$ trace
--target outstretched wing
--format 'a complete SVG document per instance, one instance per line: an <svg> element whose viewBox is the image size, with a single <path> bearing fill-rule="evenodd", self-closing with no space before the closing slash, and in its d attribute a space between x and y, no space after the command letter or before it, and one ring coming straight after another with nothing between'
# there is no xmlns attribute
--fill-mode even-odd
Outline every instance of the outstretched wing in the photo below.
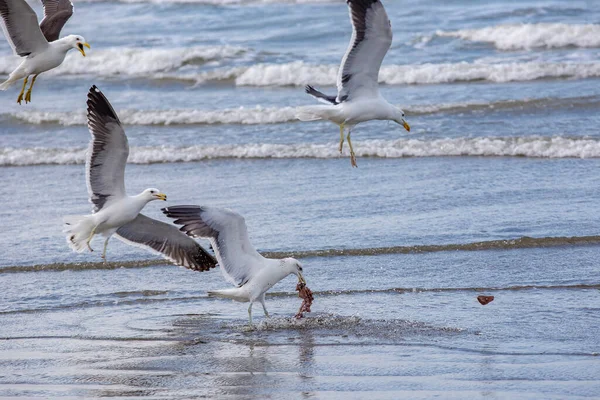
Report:
<svg viewBox="0 0 600 400"><path fill-rule="evenodd" d="M192 237L201 237L210 239L219 264L227 280L236 285L240 286L247 282L260 268L260 262L263 258L255 249L249 239L244 218L240 215L230 210L212 207L190 206L174 206L161 209L169 217L175 219L174 224L182 225L180 230Z"/></svg>
<svg viewBox="0 0 600 400"><path fill-rule="evenodd" d="M329 96L317 90L312 86L310 85L306 85L305 88L305 92L310 95L317 99L317 100L326 104L331 104L335 105L338 104L336 100L336 96Z"/></svg>
<svg viewBox="0 0 600 400"><path fill-rule="evenodd" d="M382 3L378 0L348 0L350 18L353 28L353 32L349 46L343 58L338 72L337 83L338 93L337 102L342 102L359 96L370 97L375 97L379 94L378 77L382 61L391 45L392 41L392 32L390 22Z"/></svg>
<svg viewBox="0 0 600 400"><path fill-rule="evenodd" d="M44 18L40 24L40 28L47 41L50 42L57 40L63 27L67 21L73 14L73 5L70 0L42 0L44 11Z"/></svg>
<svg viewBox="0 0 600 400"><path fill-rule="evenodd" d="M116 113L102 92L94 85L89 89L87 102L88 108L88 125L92 138L88 149L86 161L86 174L88 191L90 202L94 204L93 211L97 212L109 202L125 197L124 172L129 152L128 140Z"/></svg>
<svg viewBox="0 0 600 400"><path fill-rule="evenodd" d="M37 17L35 13L25 0L0 0L0 15L2 18L2 29L7 39L15 54L23 57L42 51L47 48L48 42L44 37L38 25Z"/></svg>
<svg viewBox="0 0 600 400"><path fill-rule="evenodd" d="M118 238L127 243L135 245L149 249L159 253L167 259L178 265L197 271L207 271L216 266L217 262L214 257L210 254L194 240L178 230L175 226L148 217L138 213L138 215L134 220L120 227L116 232Z"/></svg>

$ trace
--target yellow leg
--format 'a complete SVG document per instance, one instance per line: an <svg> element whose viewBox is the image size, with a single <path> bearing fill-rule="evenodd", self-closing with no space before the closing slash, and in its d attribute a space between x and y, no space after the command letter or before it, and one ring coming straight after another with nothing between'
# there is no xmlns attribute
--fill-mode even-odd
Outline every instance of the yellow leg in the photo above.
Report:
<svg viewBox="0 0 600 400"><path fill-rule="evenodd" d="M90 243L94 235L95 235L96 227L94 227L91 232L89 237L88 238L86 243L88 248L91 252L95 251L91 248Z"/></svg>
<svg viewBox="0 0 600 400"><path fill-rule="evenodd" d="M350 150L351 164L353 167L357 167L356 158L353 149L350 136L351 136L351 129L349 129L347 137L347 140Z"/></svg>
<svg viewBox="0 0 600 400"><path fill-rule="evenodd" d="M39 74L37 74L33 76L30 87L25 96L25 102L27 103L31 101L31 92L34 84L38 75Z"/></svg>
<svg viewBox="0 0 600 400"><path fill-rule="evenodd" d="M109 236L108 238L106 238L104 245L103 252L101 257L104 261L106 264L106 253L108 242L110 238Z"/></svg>
<svg viewBox="0 0 600 400"><path fill-rule="evenodd" d="M340 127L340 137L339 150L340 154L342 153L344 140L344 124L341 124Z"/></svg>
<svg viewBox="0 0 600 400"><path fill-rule="evenodd" d="M23 99L23 95L28 81L28 77L25 77L22 89L18 97L17 102L18 104L22 104L21 103Z"/></svg>

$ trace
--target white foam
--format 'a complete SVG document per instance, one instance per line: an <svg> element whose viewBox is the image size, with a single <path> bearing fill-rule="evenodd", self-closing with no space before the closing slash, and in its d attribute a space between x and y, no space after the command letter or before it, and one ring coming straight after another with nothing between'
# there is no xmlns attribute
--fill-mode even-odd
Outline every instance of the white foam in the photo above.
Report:
<svg viewBox="0 0 600 400"><path fill-rule="evenodd" d="M221 59L241 54L245 51L241 48L226 46L219 47L199 47L188 49L112 49L100 50L85 58L74 52L69 55L67 60L58 68L47 73L52 74L60 74L65 76L87 74L106 77L116 77L120 76L159 80L170 79L201 83L215 81L230 81L239 86L302 86L309 84L320 86L335 86L338 65L312 65L300 61L281 64L258 64L240 67L223 67L208 71L195 72L186 67L190 64L197 63L212 59ZM380 83L392 85L411 84L433 84L476 81L505 82L555 78L587 78L600 76L600 62L527 62L493 63L481 62L408 65L383 65L379 75ZM16 67L15 59L11 57L0 58L0 74L7 74Z"/></svg>
<svg viewBox="0 0 600 400"><path fill-rule="evenodd" d="M244 48L233 46L198 46L186 48L133 48L119 47L88 51L85 58L77 52L69 52L64 62L57 68L46 73L58 75L77 75L92 74L98 76L114 76L118 75L135 76L146 76L180 69L186 65L193 63L201 64L210 61L220 60L237 56L246 52ZM6 56L0 58L0 74L9 74L20 62L19 58Z"/></svg>
<svg viewBox="0 0 600 400"><path fill-rule="evenodd" d="M357 141L354 146L357 156L362 157L396 158L409 157L478 156L497 156L547 158L600 158L600 141L588 138L546 137L526 137L452 138L430 140L412 139ZM183 147L160 146L152 147L131 147L129 162L137 164L187 162L227 158L250 159L275 158L340 158L336 143L324 144L313 144L307 143L287 144L205 145L199 145ZM82 164L85 160L85 148L66 148L62 149L37 147L35 148L0 148L0 166L24 166L50 164Z"/></svg>
<svg viewBox="0 0 600 400"><path fill-rule="evenodd" d="M180 110L134 110L126 109L118 111L121 122L127 125L197 125L220 124L239 124L246 125L283 123L297 120L295 119L295 107L269 108L258 106L248 108L242 107L229 109L215 110L184 109ZM10 114L5 114L20 121L32 124L58 124L66 126L81 125L87 124L85 112L45 112L32 110Z"/></svg>
<svg viewBox="0 0 600 400"><path fill-rule="evenodd" d="M455 37L470 41L492 43L497 49L508 50L543 48L580 47L584 48L593 47L600 47L600 25L592 24L536 23L538 24L510 24L474 29L466 29L454 31L438 31L435 35L445 37Z"/></svg>
<svg viewBox="0 0 600 400"><path fill-rule="evenodd" d="M388 65L381 68L379 76L379 83L392 85L409 84L432 84L475 81L487 81L501 83L515 81L527 81L545 78L584 78L600 76L600 62L580 63L521 62L489 64L477 62L473 63L456 63L409 65ZM195 79L199 82L215 80L234 80L236 85L243 86L303 86L307 84L326 86L335 85L338 65L312 65L301 62L294 62L285 64L259 64L248 67L239 67L231 69L223 69L200 74Z"/></svg>

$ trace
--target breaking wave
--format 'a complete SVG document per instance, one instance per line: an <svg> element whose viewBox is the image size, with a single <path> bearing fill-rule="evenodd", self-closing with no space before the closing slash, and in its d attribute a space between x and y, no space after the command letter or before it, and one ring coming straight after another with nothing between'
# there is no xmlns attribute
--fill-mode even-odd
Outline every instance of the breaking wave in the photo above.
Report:
<svg viewBox="0 0 600 400"><path fill-rule="evenodd" d="M454 31L437 31L436 35L442 37L455 37L467 41L491 43L497 48L503 50L514 50L538 48L552 48L579 47L583 48L600 47L600 25L592 24L539 23L538 23L536 24L509 24L473 29L466 29Z"/></svg>
<svg viewBox="0 0 600 400"><path fill-rule="evenodd" d="M265 107L258 105L253 107L243 107L215 110L189 109L147 110L124 109L119 111L120 120L127 125L198 125L231 124L247 125L284 123L297 121L296 115L297 107ZM547 109L567 106L572 107L600 107L600 99L594 96L585 97L524 99L516 100L502 100L494 102L478 101L441 104L430 104L410 106L400 105L409 116L426 115L441 113L460 113L491 110L532 109L538 108ZM0 115L22 123L38 125L43 124L56 124L64 126L86 125L86 112L51 112L31 110L21 112L9 113Z"/></svg>
<svg viewBox="0 0 600 400"><path fill-rule="evenodd" d="M219 60L244 55L248 51L240 47L225 46L172 49L144 49L136 48L99 50L84 59L73 52L68 55L68 59L58 68L48 73L66 76L72 76L93 74L97 76L114 78L118 77L157 80L172 80L198 84L216 82L230 83L237 86L302 86L309 84L324 86L335 86L338 65L314 65L299 61L281 64L267 63L255 64L247 66L221 67L203 71L202 64L210 60ZM600 77L600 62L529 62L489 63L477 62L468 62L437 64L403 65L383 65L379 75L379 83L391 85L424 84L438 84L460 82L487 81L498 83L544 79ZM0 61L0 74L9 74L18 64L14 57L2 57Z"/></svg>
<svg viewBox="0 0 600 400"><path fill-rule="evenodd" d="M531 157L536 158L600 158L600 140L586 138L550 137L532 136L528 137L449 138L429 140L415 139L379 140L369 140L358 142L355 147L356 155L362 157L395 158L410 157L477 156ZM331 144L300 143L296 144L276 144L261 143L238 145L199 145L180 147L169 146L131 147L128 163L140 164L188 162L216 159L315 158L336 158L340 157L337 147ZM0 166L24 166L54 164L81 164L85 162L85 148L0 148Z"/></svg>
<svg viewBox="0 0 600 400"><path fill-rule="evenodd" d="M197 47L173 48L110 48L99 50L90 50L84 59L78 52L69 52L65 61L60 67L47 72L47 74L60 75L86 75L90 74L107 77L117 76L121 75L139 77L145 77L167 71L181 70L190 65L201 65L208 62L222 60L242 55L248 51L242 47L230 46L195 46ZM21 60L13 56L0 57L0 74L8 74L17 67Z"/></svg>

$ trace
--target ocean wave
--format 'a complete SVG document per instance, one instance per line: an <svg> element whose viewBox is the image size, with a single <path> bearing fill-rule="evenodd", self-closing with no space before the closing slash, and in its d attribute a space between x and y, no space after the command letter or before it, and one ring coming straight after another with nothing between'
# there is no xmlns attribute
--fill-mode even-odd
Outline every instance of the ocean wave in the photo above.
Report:
<svg viewBox="0 0 600 400"><path fill-rule="evenodd" d="M172 80L199 84L215 82L230 83L237 86L264 87L302 86L309 84L324 86L334 86L336 81L338 65L314 65L299 61L280 64L264 63L247 66L221 67L202 71L200 65L194 66L212 58L218 60L243 54L248 51L239 47L219 46L213 48L199 47L188 49L107 49L92 53L85 59L72 52L68 57L69 59L58 68L47 73L56 75L73 76L90 74L102 77L121 78L139 78L151 80ZM406 65L386 65L381 68L379 76L379 83L390 85L438 84L461 82L486 81L500 83L543 79L600 77L600 62L528 62L488 63L480 61L455 63ZM8 74L17 66L14 57L0 58L0 74Z"/></svg>
<svg viewBox="0 0 600 400"><path fill-rule="evenodd" d="M350 248L306 250L291 252L260 252L263 256L271 258L280 258L292 256L298 258L327 257L354 256L372 256L388 254L413 254L452 251L480 251L572 246L600 245L600 236L548 237L541 237L537 238L524 236L517 238L466 243L379 247L375 248ZM0 267L0 273L9 273L51 271L59 272L66 271L93 270L108 270L124 268L141 268L168 264L168 262L162 259L147 260L73 263L57 263L23 266L10 266ZM422 291L427 290L468 290L483 289L479 288L459 288L417 289ZM586 288L588 285L575 284L555 286L559 288ZM417 290L413 288L397 288L385 289L386 290L399 292ZM515 290L528 289L536 286L525 286L511 287L503 290ZM496 287L490 287L489 290L501 290ZM277 295L282 292L275 292L271 295ZM544 287L555 287L553 286L540 286ZM600 286L597 283L594 287ZM324 294L328 292L319 292Z"/></svg>
<svg viewBox="0 0 600 400"><path fill-rule="evenodd" d="M600 158L600 141L586 138L548 137L486 137L482 138L450 138L429 140L413 139L381 140L368 140L355 143L356 156L363 157L393 158L414 157L479 156L529 157L538 158ZM263 143L239 145L198 145L182 147L165 146L143 147L131 147L128 163L138 164L192 162L215 159L313 158L327 159L340 157L337 147L331 144L312 144L308 143L290 144L274 144ZM56 164L60 165L73 164L81 164L85 162L85 148L0 148L0 166L23 166Z"/></svg>
<svg viewBox="0 0 600 400"><path fill-rule="evenodd" d="M63 64L59 67L46 73L56 75L83 75L92 74L98 76L109 77L122 75L127 76L145 77L169 71L180 70L187 65L200 65L208 62L222 60L242 55L249 50L241 47L224 45L226 46L202 46L175 48L130 48L122 47L88 51L87 55L84 59L78 52L69 52ZM21 60L13 56L0 57L0 74L8 74L17 67Z"/></svg>
<svg viewBox="0 0 600 400"><path fill-rule="evenodd" d="M243 107L215 110L188 109L148 110L122 109L118 112L122 122L127 125L200 125L233 124L245 125L274 124L293 122L297 121L296 114L298 107L265 107L259 105L252 107ZM438 104L412 105L400 105L409 117L423 115L429 115L439 113L461 113L492 110L531 109L539 108L546 109L565 107L600 107L600 99L594 96L587 97L522 99L516 100L501 100L492 102L480 101ZM9 118L21 123L37 125L44 124L56 124L64 126L83 126L87 124L85 112L52 112L31 110L11 113L0 114L1 117Z"/></svg>
<svg viewBox="0 0 600 400"><path fill-rule="evenodd" d="M435 36L446 37L456 37L467 41L491 43L497 48L503 50L514 50L538 48L550 48L579 47L583 48L600 47L600 25L594 24L537 23L535 24L509 24L473 29L466 29L454 31L437 31Z"/></svg>
<svg viewBox="0 0 600 400"><path fill-rule="evenodd" d="M500 83L518 81L530 81L539 79L558 78L587 78L600 76L600 63L596 62L581 63L571 62L552 63L548 62L521 62L490 64L479 62L470 63L466 62L456 63L409 65L388 65L381 68L379 75L379 82L390 85L413 84L432 84L479 81L487 81ZM259 64L244 68L216 70L196 76L196 82L202 82L218 80L233 80L237 86L302 86L307 84L320 85L334 85L336 81L338 65L310 65L303 62L295 62L286 64Z"/></svg>

